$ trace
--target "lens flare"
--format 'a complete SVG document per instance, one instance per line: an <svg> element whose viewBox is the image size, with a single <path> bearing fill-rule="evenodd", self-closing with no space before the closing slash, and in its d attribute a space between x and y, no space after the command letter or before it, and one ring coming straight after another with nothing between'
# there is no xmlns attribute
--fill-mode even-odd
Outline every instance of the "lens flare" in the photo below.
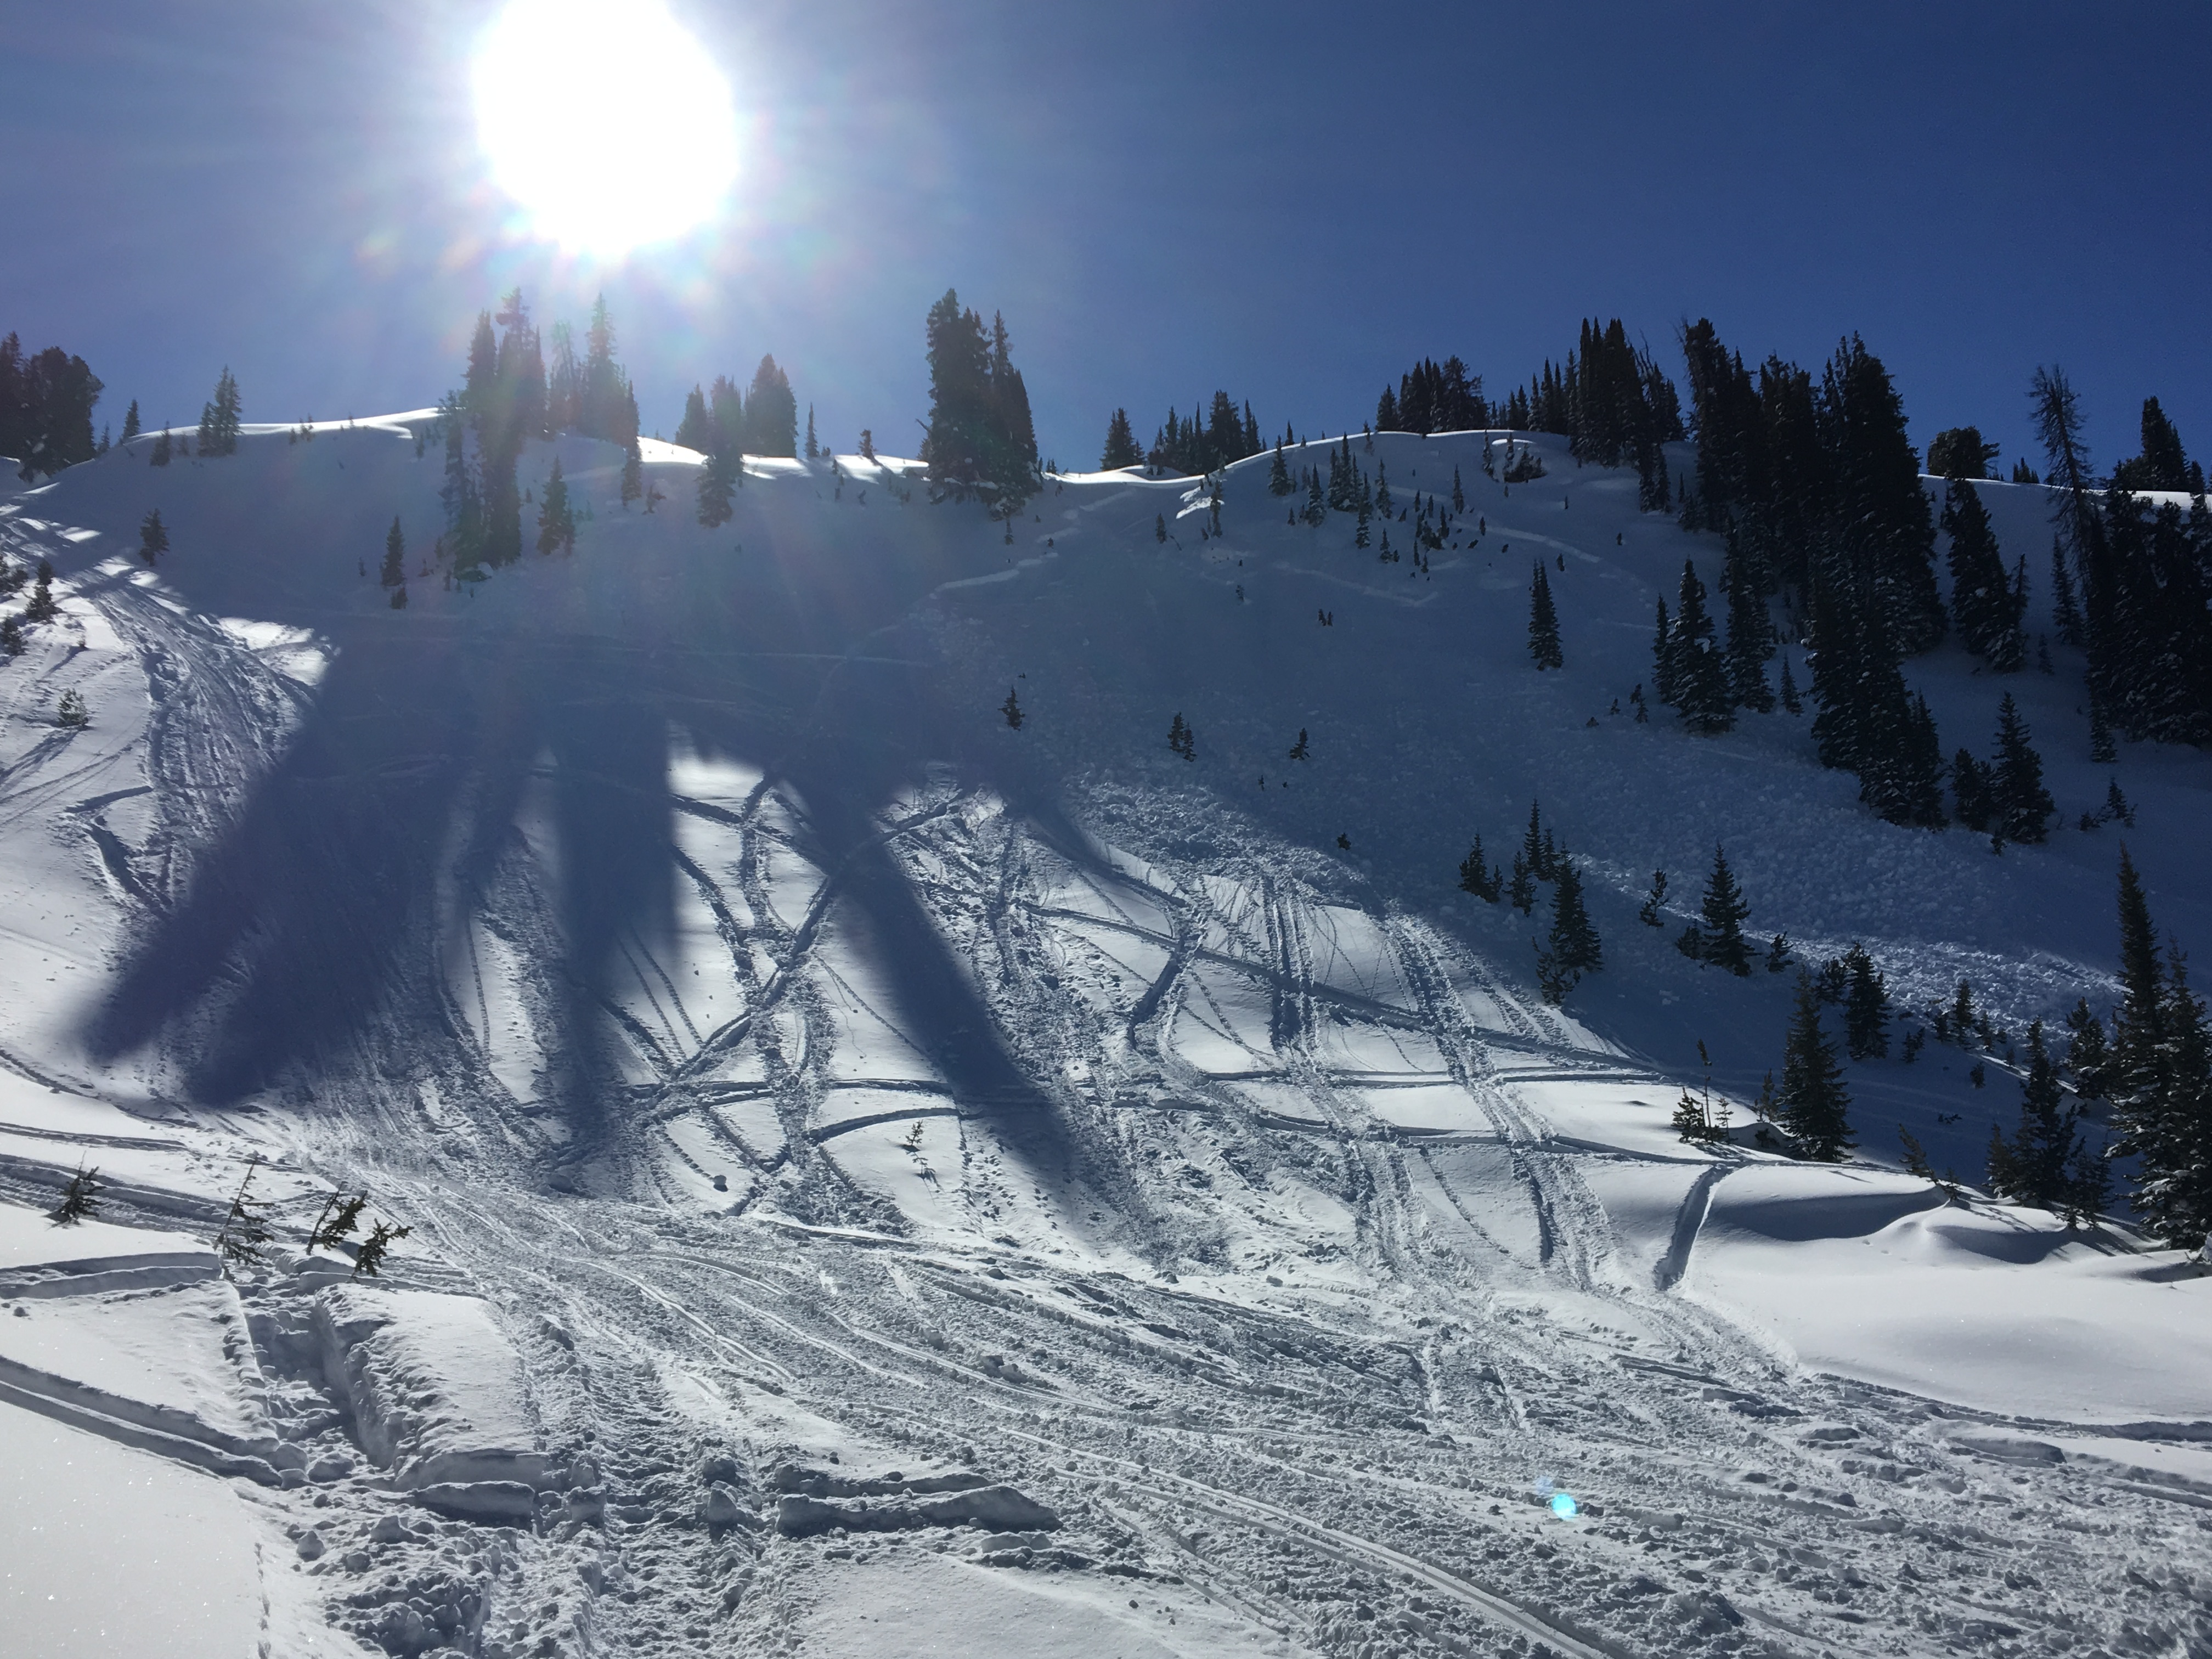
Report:
<svg viewBox="0 0 2212 1659"><path fill-rule="evenodd" d="M1577 1500L1567 1492L1560 1491L1554 1493L1549 1503L1549 1508L1554 1515L1563 1519L1573 1518L1579 1512Z"/></svg>
<svg viewBox="0 0 2212 1659"><path fill-rule="evenodd" d="M680 236L709 219L720 207L739 170L737 116L729 85L697 41L678 25L659 0L512 0L481 38L473 65L473 87L479 137L495 183L521 207L528 233L577 252L605 256Z"/></svg>

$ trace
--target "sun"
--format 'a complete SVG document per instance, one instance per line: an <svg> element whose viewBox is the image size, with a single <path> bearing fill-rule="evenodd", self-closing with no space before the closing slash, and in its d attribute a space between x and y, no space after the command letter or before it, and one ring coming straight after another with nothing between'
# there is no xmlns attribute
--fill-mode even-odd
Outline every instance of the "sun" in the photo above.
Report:
<svg viewBox="0 0 2212 1659"><path fill-rule="evenodd" d="M479 137L495 183L526 211L530 233L576 252L608 256L684 234L715 214L739 171L737 118L729 86L696 39L681 28L659 0L512 0L481 38L474 64L473 88Z"/></svg>

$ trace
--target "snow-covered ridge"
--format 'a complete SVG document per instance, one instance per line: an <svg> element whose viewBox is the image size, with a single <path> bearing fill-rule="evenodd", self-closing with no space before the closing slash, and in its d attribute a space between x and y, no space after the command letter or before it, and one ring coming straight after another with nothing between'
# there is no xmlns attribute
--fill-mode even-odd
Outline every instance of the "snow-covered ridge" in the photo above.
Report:
<svg viewBox="0 0 2212 1659"><path fill-rule="evenodd" d="M2002 1059L1944 1046L1850 1068L1863 1162L1812 1167L1753 1141L1690 1146L1668 1125L1703 1038L1740 1130L1779 1048L1790 975L1733 979L1673 949L1717 842L1743 879L1756 928L1814 963L1863 941L1908 1005L1968 980L2007 1029L2111 996L2112 827L2021 848L1878 823L1782 713L1705 740L1625 712L1686 556L1717 578L1719 543L1635 510L1636 482L1529 436L1547 475L1506 488L1481 471L1486 434L1352 441L1398 497L1463 495L1452 545L1384 564L1343 516L1288 525L1263 455L1227 471L1217 538L1206 488L1122 473L1053 479L1011 526L905 483L906 461L749 461L731 524L696 524L691 452L647 447L659 508L621 507L615 450L567 438L524 457L533 493L557 456L586 514L575 548L449 587L434 560L442 453L411 441L430 411L247 432L235 457L147 466L143 440L0 505L7 562L52 562L60 613L0 675L0 1422L18 1479L76 1507L37 1547L0 1525L9 1627L57 1650L112 1571L134 1572L210 1650L563 1652L924 1651L988 1619L1045 1652L1878 1651L2041 1638L2155 1651L2197 1639L2209 1282L2124 1232L1942 1195L1894 1168L1899 1123L1968 1176L2018 1094ZM2068 826L2119 776L2160 927L2212 936L2198 860L2204 757L2129 746L2116 769L2090 765L2076 662L1999 680L1950 646L1907 665L1950 746L1984 748L2002 690L2024 707ZM1534 800L1582 866L1607 963L1555 1009L1536 993L1531 920L1456 890L1469 837L1506 860ZM343 1186L413 1230L376 1285L300 1249L321 1195ZM256 1152L280 1232L266 1265L222 1279L207 1244ZM159 1538L123 1526L141 1489L210 1539L205 1579L163 1579ZM2005 555L2041 566L2045 491L1985 489ZM1560 611L1565 668L1529 665L1527 591L1539 556ZM61 1230L40 1214L81 1161L111 1184L100 1219ZM404 611L375 574L395 514L407 542ZM1656 867L1674 877L1664 928L1635 917ZM172 550L147 568L138 526L158 507ZM807 1504L852 1505L840 1540Z"/></svg>

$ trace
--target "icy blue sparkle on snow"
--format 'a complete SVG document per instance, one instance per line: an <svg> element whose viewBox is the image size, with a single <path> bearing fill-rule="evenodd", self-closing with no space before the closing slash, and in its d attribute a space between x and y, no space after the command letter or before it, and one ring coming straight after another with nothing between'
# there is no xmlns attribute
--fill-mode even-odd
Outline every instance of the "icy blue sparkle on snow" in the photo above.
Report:
<svg viewBox="0 0 2212 1659"><path fill-rule="evenodd" d="M1553 1513L1563 1519L1573 1517L1577 1512L1577 1500L1570 1494L1563 1490L1555 1493L1550 1499L1549 1507Z"/></svg>

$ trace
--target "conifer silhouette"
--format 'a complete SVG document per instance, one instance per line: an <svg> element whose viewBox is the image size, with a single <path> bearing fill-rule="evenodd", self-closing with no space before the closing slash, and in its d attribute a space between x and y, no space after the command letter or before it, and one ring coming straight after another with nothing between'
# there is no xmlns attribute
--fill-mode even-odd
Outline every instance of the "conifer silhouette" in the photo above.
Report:
<svg viewBox="0 0 2212 1659"><path fill-rule="evenodd" d="M81 1162L78 1170L65 1185L60 1203L48 1215L58 1225L71 1225L96 1215L102 1205L99 1194L105 1185L98 1180L98 1168L86 1169Z"/></svg>
<svg viewBox="0 0 2212 1659"><path fill-rule="evenodd" d="M1785 1048L1783 1079L1778 1098L1778 1116L1804 1156L1822 1161L1838 1161L1854 1144L1848 1121L1849 1097L1832 1042L1821 1026L1819 1000L1809 977L1801 975Z"/></svg>

